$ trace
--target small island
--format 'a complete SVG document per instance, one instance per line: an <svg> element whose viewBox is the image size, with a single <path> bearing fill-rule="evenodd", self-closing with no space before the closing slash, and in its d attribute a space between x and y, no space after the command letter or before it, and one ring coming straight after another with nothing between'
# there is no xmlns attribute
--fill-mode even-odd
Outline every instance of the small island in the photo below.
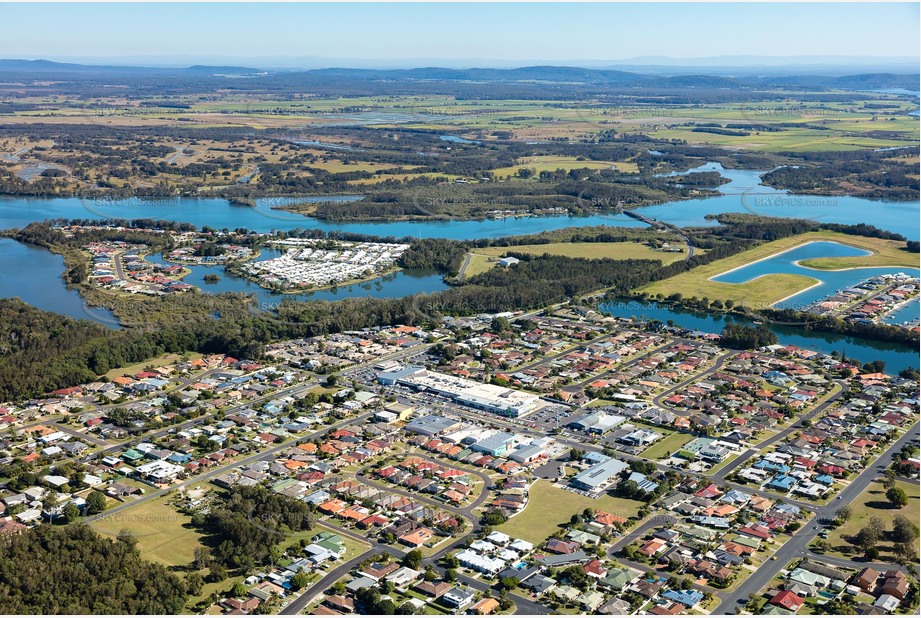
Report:
<svg viewBox="0 0 921 618"><path fill-rule="evenodd" d="M203 277L203 281L206 283L215 283L219 282L221 279L220 275L214 274L208 274Z"/></svg>

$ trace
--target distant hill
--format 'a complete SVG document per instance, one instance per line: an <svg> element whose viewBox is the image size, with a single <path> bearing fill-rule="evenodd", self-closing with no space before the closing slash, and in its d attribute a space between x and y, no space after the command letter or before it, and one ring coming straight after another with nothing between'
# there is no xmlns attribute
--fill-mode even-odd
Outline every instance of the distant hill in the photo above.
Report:
<svg viewBox="0 0 921 618"><path fill-rule="evenodd" d="M383 83L414 84L414 89L427 88L436 83L470 84L485 83L517 85L521 88L534 88L539 84L552 84L560 88L570 84L600 92L615 89L677 90L690 89L719 90L723 89L738 90L768 88L792 89L809 88L820 90L841 89L902 89L918 93L921 76L917 73L873 72L851 75L798 74L794 75L749 75L725 76L699 69L695 73L683 75L632 72L620 70L546 65L511 68L482 68L456 69L437 67L398 69L330 68L306 70L283 70L267 71L250 67L197 65L186 67L158 67L74 64L40 60L0 59L0 74L21 78L31 76L51 77L76 82L119 78L132 83L154 80L164 85L163 77L177 77L179 83L189 83L193 80L223 80L244 77L248 83L244 88L259 88L282 89L315 85L328 87L333 84L365 85L379 89Z"/></svg>
<svg viewBox="0 0 921 618"><path fill-rule="evenodd" d="M162 67L154 67L118 65L92 65L65 63L42 60L0 59L0 72L19 72L37 74L86 74L101 75L105 74L120 75L135 75L204 74L208 75L221 74L259 74L262 70L244 67L220 66Z"/></svg>

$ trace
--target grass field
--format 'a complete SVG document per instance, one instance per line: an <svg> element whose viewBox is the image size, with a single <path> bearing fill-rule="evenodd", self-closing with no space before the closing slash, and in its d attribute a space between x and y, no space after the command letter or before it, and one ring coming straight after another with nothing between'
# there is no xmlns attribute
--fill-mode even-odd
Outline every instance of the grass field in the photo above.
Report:
<svg viewBox="0 0 921 618"><path fill-rule="evenodd" d="M529 501L525 509L496 529L515 538L520 538L536 544L542 542L560 528L560 524L568 523L573 514L580 513L586 508L600 510L626 517L634 516L644 503L637 501L613 497L605 495L597 500L555 487L549 481L541 479L537 481L529 490Z"/></svg>
<svg viewBox="0 0 921 618"><path fill-rule="evenodd" d="M807 128L792 128L776 132L766 132L744 136L731 136L700 132L695 132L689 129L668 129L651 132L651 136L661 139L680 139L690 143L716 145L748 150L756 150L766 152L836 152L872 148L878 148L902 146L911 146L912 142L861 136L848 133L839 133Z"/></svg>
<svg viewBox="0 0 921 618"><path fill-rule="evenodd" d="M610 406L613 405L617 405L617 401L606 399L600 398L602 399L597 399L591 402L583 407L589 408Z"/></svg>
<svg viewBox="0 0 921 618"><path fill-rule="evenodd" d="M651 460L656 460L666 458L678 450L693 439L693 436L681 433L673 433L660 440L641 453L641 457Z"/></svg>
<svg viewBox="0 0 921 618"><path fill-rule="evenodd" d="M830 554L848 557L853 556L842 550L853 550L852 546L845 538L854 535L875 515L884 521L886 530L891 530L893 521L896 515L904 515L916 525L921 526L921 512L918 507L921 503L921 487L916 483L897 481L896 486L902 488L910 498L908 504L900 509L893 509L885 495L886 491L880 481L875 481L851 503L852 515L844 524L831 532L828 539L833 549ZM880 562L894 559L892 543L884 539L878 542L876 546L881 551Z"/></svg>
<svg viewBox="0 0 921 618"><path fill-rule="evenodd" d="M904 249L904 242L879 239L868 239L869 243L865 246L852 242L847 243L872 251L873 255L868 256L806 259L800 262L801 266L822 270L838 270L851 268L901 266L919 268L919 259L918 254L910 253Z"/></svg>
<svg viewBox="0 0 921 618"><path fill-rule="evenodd" d="M495 256L490 256L480 253L471 253L470 261L464 272L464 277L471 277L487 271L496 266L496 260Z"/></svg>
<svg viewBox="0 0 921 618"><path fill-rule="evenodd" d="M169 566L187 565L193 561L195 548L202 546L200 533L186 525L190 523L191 518L177 512L165 502L165 498L159 498L138 505L92 523L91 527L101 534L114 538L124 529L130 531L137 539L139 551L144 558L162 563Z"/></svg>
<svg viewBox="0 0 921 618"><path fill-rule="evenodd" d="M517 100L463 101L449 96L413 97L349 97L349 105L363 108L367 114L380 114L376 127L405 126L442 131L487 140L498 124L521 139L538 141L561 137L573 139L613 128L622 133L645 132L659 138L683 139L695 144L711 144L747 150L782 151L824 150L828 151L918 144L918 124L905 113L917 106L888 96L856 94L847 104L827 101L807 102L794 99L715 104L623 106L581 100L577 106L560 106L558 101ZM222 100L201 101L189 96L170 97L170 101L190 104L190 109L140 108L137 102L119 96L105 97L106 114L86 110L84 101L44 97L27 97L22 101L57 107L50 115L46 109L16 112L8 117L8 123L72 123L79 120L116 126L176 125L191 121L202 127L248 126L256 129L329 123L328 114L347 114L340 98L322 98L305 100L227 94ZM550 155L521 161L518 165L500 170L513 175L521 164L538 170L609 165L630 173L632 163L575 161L564 157ZM731 136L691 131L691 124L704 122L774 125L775 131L752 131L746 136ZM887 101L895 107L877 113L860 107L862 101ZM387 114L399 115L401 125L387 119Z"/></svg>
<svg viewBox="0 0 921 618"><path fill-rule="evenodd" d="M777 274L767 275L742 284L734 284L714 281L710 279L733 269L793 248L811 241L833 241L871 251L874 255L862 257L807 260L809 266L830 269L860 266L918 266L917 256L898 249L899 242L842 234L834 232L821 231L804 234L767 243L733 256L704 265L674 277L648 285L639 289L649 294L661 294L665 297L676 292L688 297L728 300L749 306L764 307L795 294L815 284L817 280L807 276L788 274ZM817 272L816 276L821 277L821 272Z"/></svg>
<svg viewBox="0 0 921 618"><path fill-rule="evenodd" d="M490 257L501 257L510 252L540 255L547 254L578 258L601 259L646 259L659 260L665 265L684 259L685 252L667 252L655 250L643 243L635 242L596 242L578 243L561 242L545 244L523 245L511 247L492 247L477 249L474 255L482 255Z"/></svg>

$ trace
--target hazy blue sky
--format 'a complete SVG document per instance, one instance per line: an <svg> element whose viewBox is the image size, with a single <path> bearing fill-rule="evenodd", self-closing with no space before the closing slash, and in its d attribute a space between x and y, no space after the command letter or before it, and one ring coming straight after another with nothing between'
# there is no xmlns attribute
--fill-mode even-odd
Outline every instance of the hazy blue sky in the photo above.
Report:
<svg viewBox="0 0 921 618"><path fill-rule="evenodd" d="M481 59L616 60L640 56L698 57L728 55L790 56L797 55L916 56L919 48L919 3L761 4L358 4L37 4L0 4L0 58L31 58L129 56L231 56L245 58L277 56L318 56L326 58L428 59L447 58Z"/></svg>

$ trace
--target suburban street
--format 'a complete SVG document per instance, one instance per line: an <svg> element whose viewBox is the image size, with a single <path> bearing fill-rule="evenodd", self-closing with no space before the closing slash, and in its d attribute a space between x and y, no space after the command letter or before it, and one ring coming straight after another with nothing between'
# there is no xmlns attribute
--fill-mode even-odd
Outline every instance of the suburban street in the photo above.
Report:
<svg viewBox="0 0 921 618"><path fill-rule="evenodd" d="M715 614L736 613L737 605L746 603L750 594L756 593L769 583L791 560L806 555L808 546L820 532L821 526L816 523L833 519L838 509L843 505L852 503L888 466L892 455L918 436L919 423L915 422L906 433L878 457L875 464L867 468L853 481L838 494L838 499L832 500L827 506L812 506L809 510L815 515L795 533L792 538L775 553L776 560L767 561L754 573L743 581L735 591L714 610ZM861 567L866 565L856 562L850 562L851 567ZM827 561L826 557L817 555L818 560Z"/></svg>

